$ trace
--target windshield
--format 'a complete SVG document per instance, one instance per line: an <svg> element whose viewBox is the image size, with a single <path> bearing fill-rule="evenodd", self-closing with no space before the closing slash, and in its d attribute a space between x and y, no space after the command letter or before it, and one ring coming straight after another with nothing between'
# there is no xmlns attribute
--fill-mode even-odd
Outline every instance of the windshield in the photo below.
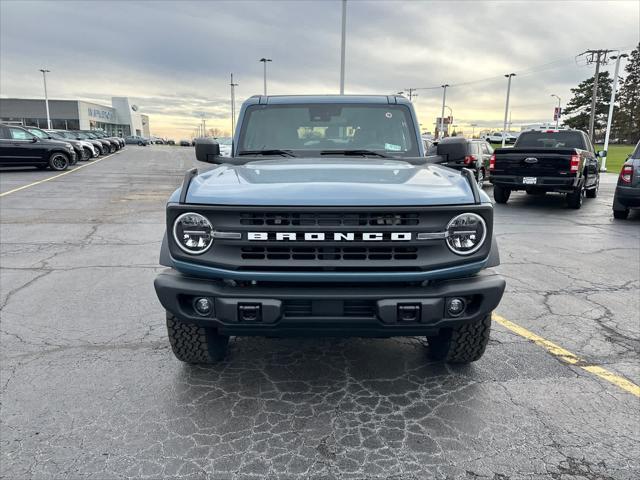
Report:
<svg viewBox="0 0 640 480"><path fill-rule="evenodd" d="M516 144L516 148L572 148L585 149L583 137L581 133L577 131L557 131L553 132L539 131L533 132L525 132L520 135Z"/></svg>
<svg viewBox="0 0 640 480"><path fill-rule="evenodd" d="M294 105L254 105L247 108L240 133L239 146L239 153L246 151L281 150L291 150L298 155L313 154L322 151L368 150L391 156L419 156L414 124L409 110L406 106L382 104L378 105L346 104L296 104Z"/></svg>
<svg viewBox="0 0 640 480"><path fill-rule="evenodd" d="M49 131L48 133L50 137L60 140L65 140L65 135L64 135L59 132L53 132Z"/></svg>

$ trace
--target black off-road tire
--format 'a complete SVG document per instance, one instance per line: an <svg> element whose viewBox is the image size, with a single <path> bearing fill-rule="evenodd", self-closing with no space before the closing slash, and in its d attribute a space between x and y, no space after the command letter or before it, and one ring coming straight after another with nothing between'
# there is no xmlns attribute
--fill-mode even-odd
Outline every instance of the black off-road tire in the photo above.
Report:
<svg viewBox="0 0 640 480"><path fill-rule="evenodd" d="M194 324L184 323L177 319L169 313L166 313L166 320L169 340L174 354L181 361L192 364L213 364L224 359L227 349L229 337L224 335L220 335L215 329L202 327Z"/></svg>
<svg viewBox="0 0 640 480"><path fill-rule="evenodd" d="M613 210L613 214L615 219L620 219L622 220L627 219L630 212L629 208L622 210Z"/></svg>
<svg viewBox="0 0 640 480"><path fill-rule="evenodd" d="M441 360L451 363L465 364L479 360L484 353L490 337L491 321L491 314L488 314L479 321L462 325L457 327L441 330L437 336L427 337L429 348L429 356L434 359Z"/></svg>
<svg viewBox="0 0 640 480"><path fill-rule="evenodd" d="M511 190L500 185L494 185L494 198L497 203L501 204L505 204L508 202L511 192Z"/></svg>

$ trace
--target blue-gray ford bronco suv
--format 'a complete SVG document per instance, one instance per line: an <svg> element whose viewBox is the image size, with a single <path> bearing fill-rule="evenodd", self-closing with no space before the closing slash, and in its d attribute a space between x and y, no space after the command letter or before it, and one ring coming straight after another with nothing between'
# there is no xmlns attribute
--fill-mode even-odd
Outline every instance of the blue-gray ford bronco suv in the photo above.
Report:
<svg viewBox="0 0 640 480"><path fill-rule="evenodd" d="M159 262L169 268L157 276L154 287L166 313L169 340L176 358L189 363L213 363L224 358L230 336L426 336L430 357L459 364L475 361L483 355L490 336L491 314L503 296L505 280L487 268L500 263L493 232L493 206L487 195L479 189L470 170L457 171L437 164L453 150L426 158L412 103L400 96L342 96L253 96L242 105L230 157L221 157L219 145L212 139L199 139L196 144L196 159L217 165L200 175L195 168L187 173L181 188L173 193L167 204L166 229Z"/></svg>

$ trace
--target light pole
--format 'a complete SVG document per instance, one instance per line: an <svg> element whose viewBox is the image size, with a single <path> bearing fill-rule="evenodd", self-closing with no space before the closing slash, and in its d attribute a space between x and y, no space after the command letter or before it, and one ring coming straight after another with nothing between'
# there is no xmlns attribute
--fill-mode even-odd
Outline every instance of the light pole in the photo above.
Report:
<svg viewBox="0 0 640 480"><path fill-rule="evenodd" d="M345 71L345 64L346 42L346 26L347 4L347 0L342 0L342 15L341 38L341 56L340 79L340 95L344 95Z"/></svg>
<svg viewBox="0 0 640 480"><path fill-rule="evenodd" d="M47 121L47 125L48 129L52 129L51 123L49 107L48 98L47 88L46 77L46 73L47 73L51 72L47 69L40 69L43 75L44 88L45 100L46 113Z"/></svg>
<svg viewBox="0 0 640 480"><path fill-rule="evenodd" d="M474 123L470 125L472 128L472 138L474 138L475 134L475 129L478 125Z"/></svg>
<svg viewBox="0 0 640 480"><path fill-rule="evenodd" d="M263 62L264 70L264 96L267 96L267 62L272 62L272 59L264 58L262 58L258 61Z"/></svg>
<svg viewBox="0 0 640 480"><path fill-rule="evenodd" d="M235 87L239 85L240 84L234 83L233 77L233 73L231 73L231 79L230 83L231 93L231 126L232 140L234 136L235 111Z"/></svg>
<svg viewBox="0 0 640 480"><path fill-rule="evenodd" d="M610 101L605 139L604 148L604 155L602 159L601 171L606 173L606 164L612 121L613 116L616 93L618 82L618 75L620 63L621 59L629 56L626 54L616 56L612 56L611 59L615 59L616 61L612 91Z"/></svg>
<svg viewBox="0 0 640 480"><path fill-rule="evenodd" d="M561 97L557 96L559 95L552 94L549 96L557 98L558 102L556 117L556 129L560 128L559 127L559 123L561 108Z"/></svg>
<svg viewBox="0 0 640 480"><path fill-rule="evenodd" d="M448 84L444 84L443 86L442 84L443 92L442 104L441 115L441 121L440 130L437 135L436 138L440 138L438 137L443 133L444 129L444 115L446 96L446 90L449 85Z"/></svg>
<svg viewBox="0 0 640 480"><path fill-rule="evenodd" d="M512 77L517 75L515 73L511 73L503 75L508 79L508 83L506 99L505 112L503 128L502 141L502 147L505 148L506 138L507 126L509 107L509 103L511 83Z"/></svg>

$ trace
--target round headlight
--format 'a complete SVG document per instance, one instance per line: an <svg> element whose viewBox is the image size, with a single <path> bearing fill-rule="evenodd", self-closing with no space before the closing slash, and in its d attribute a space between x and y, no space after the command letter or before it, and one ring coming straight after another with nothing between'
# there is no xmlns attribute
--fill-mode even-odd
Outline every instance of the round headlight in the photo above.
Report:
<svg viewBox="0 0 640 480"><path fill-rule="evenodd" d="M207 218L197 213L188 212L180 215L175 221L173 229L174 240L182 250L190 254L201 254L207 251L213 243L213 227Z"/></svg>
<svg viewBox="0 0 640 480"><path fill-rule="evenodd" d="M487 231L485 222L481 216L473 213L463 213L453 218L449 223L446 230L447 235L446 240L448 246L450 250L459 255L468 255L477 251L482 245L486 237Z"/></svg>

